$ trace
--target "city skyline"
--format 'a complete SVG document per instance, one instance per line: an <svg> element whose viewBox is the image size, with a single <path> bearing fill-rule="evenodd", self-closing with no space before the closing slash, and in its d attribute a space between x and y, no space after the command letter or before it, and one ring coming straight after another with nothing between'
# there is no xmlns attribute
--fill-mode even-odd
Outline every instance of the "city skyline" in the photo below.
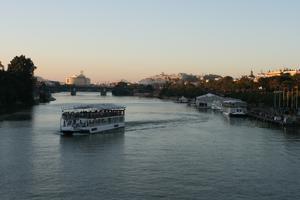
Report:
<svg viewBox="0 0 300 200"><path fill-rule="evenodd" d="M283 67L299 68L299 51L298 46L300 29L298 25L300 2L290 0L289 2L262 0L264 1L239 2L231 0L223 1L157 1L142 1L130 0L125 2L116 0L110 1L96 1L90 0L84 3L79 1L45 1L41 2L34 0L24 2L0 0L1 7L0 20L1 27L0 50L0 59L5 66L14 56L23 54L32 59L37 66L36 75L53 80L64 81L66 77L78 73L82 70L95 82L116 81L122 79L136 81L163 72L171 74L182 72L196 74L210 73L224 75L231 75L237 77L248 73L252 70L257 73L261 71L273 70Z"/></svg>

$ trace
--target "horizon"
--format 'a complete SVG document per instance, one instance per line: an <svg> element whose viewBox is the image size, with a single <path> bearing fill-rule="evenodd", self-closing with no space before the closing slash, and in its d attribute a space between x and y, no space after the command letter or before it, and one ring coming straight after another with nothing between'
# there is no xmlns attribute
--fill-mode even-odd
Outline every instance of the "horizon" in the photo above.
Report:
<svg viewBox="0 0 300 200"><path fill-rule="evenodd" d="M144 79L153 77L161 74L170 75L177 75L182 73L185 74L198 76L213 75L219 75L223 77L228 76L230 76L234 78L241 78L241 77L249 75L252 71L254 75L261 74L259 73L264 73L273 71L277 71L286 69L291 70L300 70L299 67L287 66L283 66L275 68L275 67L264 70L262 70L258 72L256 72L251 69L248 73L246 72L238 76L234 76L230 74L220 74L207 72L207 73L204 72L196 74L182 71L178 72L173 72L169 73L161 72L147 76L141 78L137 80L128 80L124 78L121 78L114 80L99 81L95 82L96 81L91 80L91 84L116 83L117 82L127 81L132 83L136 83ZM85 77L90 78L89 75L88 77L82 69L79 73L75 73L67 75L66 76L66 77L61 80L54 79L50 79L46 77L40 76L41 75L35 73L34 75L43 79L51 81L56 81L65 83L65 79L70 77L73 76L77 76L81 74L82 72ZM4 65L4 69L7 69L7 65L10 63L3 63L0 59L1 64ZM31 58L29 57L28 57L25 55L27 58ZM37 68L38 70L38 66L36 66Z"/></svg>
<svg viewBox="0 0 300 200"><path fill-rule="evenodd" d="M99 1L91 0L84 2L67 0L63 1L47 1L42 2L31 0L24 2L0 0L2 11L0 15L0 22L2 26L0 42L1 46L0 52L2 64L6 66L14 57L22 54L32 59L37 67L35 74L46 79L64 82L66 77L76 74L83 70L93 83L102 82L113 82L123 79L133 82L161 73L172 74L184 73L200 75L207 74L229 75L235 77L249 74L252 69L256 74L262 71L274 70L285 67L299 69L299 50L297 45L300 41L299 35L300 29L298 25L300 2L292 0L287 3L281 1L259 0L248 2L237 2L232 0L222 1L198 1L194 0L184 1L144 1L130 0L125 2L120 0L106 1Z"/></svg>

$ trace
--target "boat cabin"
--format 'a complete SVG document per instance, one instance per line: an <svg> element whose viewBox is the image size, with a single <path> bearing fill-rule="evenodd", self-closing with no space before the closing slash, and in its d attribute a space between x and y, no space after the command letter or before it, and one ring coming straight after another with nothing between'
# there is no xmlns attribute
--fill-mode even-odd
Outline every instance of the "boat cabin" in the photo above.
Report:
<svg viewBox="0 0 300 200"><path fill-rule="evenodd" d="M61 132L66 133L83 132L87 132L92 133L99 132L116 128L125 127L125 107L113 104L99 104L97 105L85 105L66 107L62 109L61 124Z"/></svg>

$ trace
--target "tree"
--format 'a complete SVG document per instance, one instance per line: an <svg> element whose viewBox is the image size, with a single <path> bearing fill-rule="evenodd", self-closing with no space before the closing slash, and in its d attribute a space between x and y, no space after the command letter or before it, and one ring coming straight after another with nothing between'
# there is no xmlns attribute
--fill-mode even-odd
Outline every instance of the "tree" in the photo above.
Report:
<svg viewBox="0 0 300 200"><path fill-rule="evenodd" d="M267 90L268 92L269 88L269 78L259 78L258 80L259 88L260 86L263 90Z"/></svg>
<svg viewBox="0 0 300 200"><path fill-rule="evenodd" d="M234 88L234 79L230 76L225 76L225 77L219 80L217 86L219 86L215 89L221 89L223 93L224 92L226 92L224 93L232 91Z"/></svg>
<svg viewBox="0 0 300 200"><path fill-rule="evenodd" d="M9 63L8 67L7 72L11 80L14 80L10 83L15 85L13 85L13 87L15 91L14 92L18 95L17 98L18 102L24 104L32 104L33 102L33 93L35 81L36 81L34 77L34 71L36 67L30 58L27 58L23 55L19 56L17 56Z"/></svg>
<svg viewBox="0 0 300 200"><path fill-rule="evenodd" d="M132 96L133 94L133 89L129 87L129 85L125 82L119 82L112 90L112 94L115 96Z"/></svg>
<svg viewBox="0 0 300 200"><path fill-rule="evenodd" d="M8 67L7 71L13 73L22 75L30 77L33 77L34 73L34 71L36 68L36 67L30 58L27 58L23 55L19 56L17 56L12 60L8 66Z"/></svg>
<svg viewBox="0 0 300 200"><path fill-rule="evenodd" d="M237 88L241 91L253 90L257 88L258 88L255 84L253 80L254 79L252 79L247 76L244 76L242 77L236 82Z"/></svg>

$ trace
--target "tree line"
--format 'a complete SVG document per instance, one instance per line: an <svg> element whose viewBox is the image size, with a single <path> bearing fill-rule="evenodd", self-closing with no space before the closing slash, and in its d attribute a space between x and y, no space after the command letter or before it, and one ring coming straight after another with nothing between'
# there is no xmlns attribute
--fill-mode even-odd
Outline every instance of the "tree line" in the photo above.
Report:
<svg viewBox="0 0 300 200"><path fill-rule="evenodd" d="M250 104L254 104L256 105L263 104L269 106L273 106L273 99L274 91L290 90L293 88L300 86L300 75L296 75L292 76L288 74L283 74L279 76L269 77L263 77L256 80L252 77L244 76L237 80L229 76L224 77L217 80L199 80L196 84L187 82L183 83L166 83L163 87L160 92L160 96L165 97L176 97L183 96L191 98L202 95L208 93L214 93L222 96L229 97L238 98L247 102Z"/></svg>
<svg viewBox="0 0 300 200"><path fill-rule="evenodd" d="M153 93L154 91L154 90L153 86L149 85L134 84L129 84L125 82L119 82L119 83L115 85L115 86L112 90L112 94L115 96L132 96L138 93Z"/></svg>
<svg viewBox="0 0 300 200"><path fill-rule="evenodd" d="M147 86L136 84L130 84L122 82L118 83L112 90L113 95L118 96L132 96L136 92L141 93L145 92L159 94L151 96L157 96L161 98L178 97L184 96L188 98L192 98L209 93L213 93L221 96L228 97L237 98L247 102L248 104L269 106L273 106L274 100L274 91L290 90L296 87L300 87L300 75L296 75L292 76L288 74L283 74L279 76L269 77L262 77L255 81L254 77L244 76L237 80L230 76L220 77L208 80L206 79L191 82L187 81L169 81L159 87Z"/></svg>

